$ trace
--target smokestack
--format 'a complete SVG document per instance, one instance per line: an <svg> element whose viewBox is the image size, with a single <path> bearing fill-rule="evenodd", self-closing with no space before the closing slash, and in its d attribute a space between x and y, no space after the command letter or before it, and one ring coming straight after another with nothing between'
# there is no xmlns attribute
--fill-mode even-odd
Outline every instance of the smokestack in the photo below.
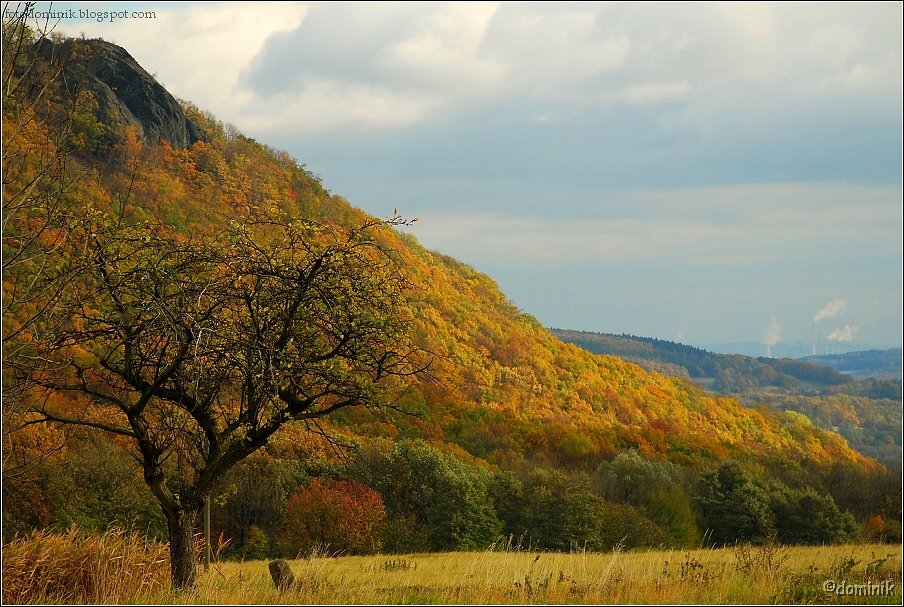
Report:
<svg viewBox="0 0 904 607"><path fill-rule="evenodd" d="M771 344L766 344L766 357L768 358L772 358L771 348Z"/></svg>

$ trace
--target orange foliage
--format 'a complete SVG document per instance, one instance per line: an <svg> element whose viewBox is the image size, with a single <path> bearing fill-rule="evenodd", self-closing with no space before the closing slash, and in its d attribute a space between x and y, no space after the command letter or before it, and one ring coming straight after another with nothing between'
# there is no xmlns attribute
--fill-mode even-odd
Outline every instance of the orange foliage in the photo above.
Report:
<svg viewBox="0 0 904 607"><path fill-rule="evenodd" d="M305 554L315 548L325 549L332 553L337 552L358 554L376 552L383 545L381 536L386 519L386 511L380 494L363 484L350 481L321 480L315 477L308 485L302 487L289 497L286 507L287 539L295 550Z"/></svg>
<svg viewBox="0 0 904 607"><path fill-rule="evenodd" d="M418 382L418 400L401 404L415 406L420 417L417 423L400 416L396 421L428 439L454 441L481 457L504 448L541 461L562 460L579 467L619 449L635 447L646 453L660 453L681 464L706 465L724 456L763 457L778 453L791 460L820 462L847 461L872 466L837 436L772 413L746 408L733 399L708 395L687 381L647 372L616 357L595 355L556 339L533 318L517 309L488 277L449 257L425 250L413 237L387 229L382 235L383 245L394 249L412 284L409 307L418 344L435 355L430 378ZM95 171L68 195L73 206L112 207L125 196L136 218L157 218L186 233L205 233L224 221L245 215L254 207L346 226L366 217L341 197L329 194L315 177L289 157L233 132L192 108L186 110L210 137L189 150L176 150L167 145L143 147L129 131L121 135L119 144ZM353 416L347 420L349 432L367 436L392 436L399 431L383 420L366 420ZM495 415L464 418L467 411L491 411ZM14 144L34 148L40 136ZM554 433L536 430L548 427L558 428Z"/></svg>

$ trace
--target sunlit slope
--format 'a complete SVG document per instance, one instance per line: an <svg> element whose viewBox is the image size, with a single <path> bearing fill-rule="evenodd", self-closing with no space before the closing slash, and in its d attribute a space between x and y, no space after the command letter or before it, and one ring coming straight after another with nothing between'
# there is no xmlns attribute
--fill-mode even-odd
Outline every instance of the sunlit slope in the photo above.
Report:
<svg viewBox="0 0 904 607"><path fill-rule="evenodd" d="M425 250L411 235L385 230L383 243L394 251L412 284L408 299L418 343L434 355L430 377L423 378L400 403L419 417L402 420L400 427L357 413L343 414L332 421L361 436L417 436L458 445L473 454L496 462L525 459L573 467L589 465L614 452L632 447L682 463L705 464L728 457L759 460L793 468L847 461L870 467L874 463L851 450L839 436L813 427L803 415L745 408L733 399L706 395L687 381L645 371L616 357L595 355L557 340L532 317L515 308L490 278L447 256ZM223 222L261 210L351 227L368 217L338 195L331 194L316 177L285 153L265 147L186 103L185 111L201 138L190 147L176 149L168 142L142 144L136 128L116 123L89 105L72 129L70 140L76 143L70 169L81 175L65 193L69 204L78 210L89 206L135 220L154 219L201 238ZM36 164L58 143L38 132L9 132L4 139L33 155ZM28 180L27 171L16 179Z"/></svg>

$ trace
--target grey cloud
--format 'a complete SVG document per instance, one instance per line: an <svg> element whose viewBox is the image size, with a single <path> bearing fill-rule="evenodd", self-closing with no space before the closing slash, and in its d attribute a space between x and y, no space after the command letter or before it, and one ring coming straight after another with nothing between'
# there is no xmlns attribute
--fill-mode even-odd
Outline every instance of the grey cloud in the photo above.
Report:
<svg viewBox="0 0 904 607"><path fill-rule="evenodd" d="M309 78L335 79L373 84L384 83L385 73L380 69L379 60L393 42L416 31L430 11L430 7L416 4L352 3L332 3L328 4L313 4L302 23L294 30L273 34L242 76L242 81L260 96L293 92Z"/></svg>

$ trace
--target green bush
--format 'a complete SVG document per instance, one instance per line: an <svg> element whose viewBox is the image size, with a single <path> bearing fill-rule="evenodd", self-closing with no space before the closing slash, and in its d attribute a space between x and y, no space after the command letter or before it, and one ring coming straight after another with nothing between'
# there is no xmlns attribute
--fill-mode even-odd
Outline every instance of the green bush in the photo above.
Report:
<svg viewBox="0 0 904 607"><path fill-rule="evenodd" d="M502 527L488 491L491 477L485 470L462 463L452 455L443 453L419 441L406 441L398 445L383 461L376 464L379 468L375 478L371 480L374 486L381 494L392 519L412 515L416 523L425 530L430 548L434 550L468 550L486 548L498 537ZM394 544L390 538L388 544Z"/></svg>

